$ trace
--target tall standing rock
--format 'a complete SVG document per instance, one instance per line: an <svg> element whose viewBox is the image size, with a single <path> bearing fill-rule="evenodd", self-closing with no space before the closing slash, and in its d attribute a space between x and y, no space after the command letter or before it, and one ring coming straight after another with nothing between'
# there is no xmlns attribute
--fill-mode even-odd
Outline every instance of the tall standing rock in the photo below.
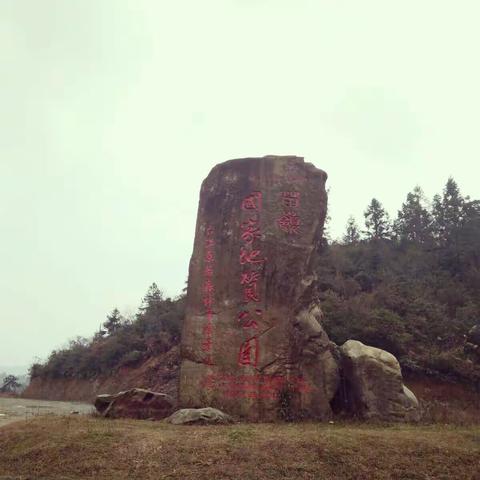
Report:
<svg viewBox="0 0 480 480"><path fill-rule="evenodd" d="M331 415L330 402L336 391L339 377L335 345L330 342L320 323L321 311L314 292L315 277L312 262L321 243L328 198L325 191L326 173L296 156L268 156L227 161L214 167L202 185L201 190L193 254L190 263L186 315L182 334L179 403L182 407L216 407L228 413L251 420L273 420L282 416L320 418L327 418Z"/></svg>

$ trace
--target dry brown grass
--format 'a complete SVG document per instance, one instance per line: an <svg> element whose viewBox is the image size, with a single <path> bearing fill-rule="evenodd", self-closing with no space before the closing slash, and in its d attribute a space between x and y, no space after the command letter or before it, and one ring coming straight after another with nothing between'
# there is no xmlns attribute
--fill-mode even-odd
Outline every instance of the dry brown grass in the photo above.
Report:
<svg viewBox="0 0 480 480"><path fill-rule="evenodd" d="M232 479L252 480L307 479L402 479L463 479L480 480L480 429L475 427L338 424L307 423L301 424L238 424L230 426L198 427L173 426L157 422L126 420L115 421L88 417L57 417L18 422L0 429L0 479L122 479L158 480L163 479L201 480Z"/></svg>

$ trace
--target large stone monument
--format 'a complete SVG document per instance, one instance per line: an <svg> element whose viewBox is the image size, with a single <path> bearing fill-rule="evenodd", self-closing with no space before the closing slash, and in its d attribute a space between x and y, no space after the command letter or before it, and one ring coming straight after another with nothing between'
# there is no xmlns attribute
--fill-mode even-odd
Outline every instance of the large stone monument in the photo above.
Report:
<svg viewBox="0 0 480 480"><path fill-rule="evenodd" d="M325 191L326 173L296 156L267 156L227 161L214 167L203 183L201 189L193 253L190 264L186 315L182 334L179 403L183 408L215 407L239 417L251 420L273 420L283 417L329 418L331 414L330 403L337 389L339 378L336 346L330 342L320 323L321 311L314 291L315 279L313 261L321 243L328 196Z"/></svg>

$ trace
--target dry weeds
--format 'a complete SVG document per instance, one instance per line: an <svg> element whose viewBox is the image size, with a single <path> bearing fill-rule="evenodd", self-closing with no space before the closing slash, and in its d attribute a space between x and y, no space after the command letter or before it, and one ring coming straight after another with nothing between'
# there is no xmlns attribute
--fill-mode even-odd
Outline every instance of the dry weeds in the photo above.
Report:
<svg viewBox="0 0 480 480"><path fill-rule="evenodd" d="M16 423L0 429L0 479L62 479L75 480L80 479L117 480L126 479L159 480L163 479L202 480L232 479L253 480L306 479L354 479L358 480L395 479L451 479L480 480L480 429L476 427L341 424L304 423L300 424L238 424L231 426L185 427L146 421L109 420L85 417L39 418Z"/></svg>

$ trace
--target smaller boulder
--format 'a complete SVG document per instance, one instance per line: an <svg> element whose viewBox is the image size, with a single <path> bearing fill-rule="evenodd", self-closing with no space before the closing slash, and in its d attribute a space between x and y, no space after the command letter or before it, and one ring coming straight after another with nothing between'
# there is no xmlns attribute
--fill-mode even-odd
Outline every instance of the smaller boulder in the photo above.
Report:
<svg viewBox="0 0 480 480"><path fill-rule="evenodd" d="M173 398L166 394L151 391L139 388L135 388L130 390L120 392L116 394L112 395L105 394L97 396L94 404L96 409L102 416L110 418L162 419L170 415L175 408L175 404Z"/></svg>
<svg viewBox="0 0 480 480"><path fill-rule="evenodd" d="M175 425L200 424L229 424L234 422L232 417L217 409L209 407L196 409L192 408L180 409L164 420L167 422Z"/></svg>
<svg viewBox="0 0 480 480"><path fill-rule="evenodd" d="M389 421L417 421L419 417L419 404L414 394L404 385L400 366L396 358L391 354L383 350L365 345L359 341L349 340L340 349L342 356L342 362L347 398L347 403L352 414L357 415L364 419L375 419Z"/></svg>

